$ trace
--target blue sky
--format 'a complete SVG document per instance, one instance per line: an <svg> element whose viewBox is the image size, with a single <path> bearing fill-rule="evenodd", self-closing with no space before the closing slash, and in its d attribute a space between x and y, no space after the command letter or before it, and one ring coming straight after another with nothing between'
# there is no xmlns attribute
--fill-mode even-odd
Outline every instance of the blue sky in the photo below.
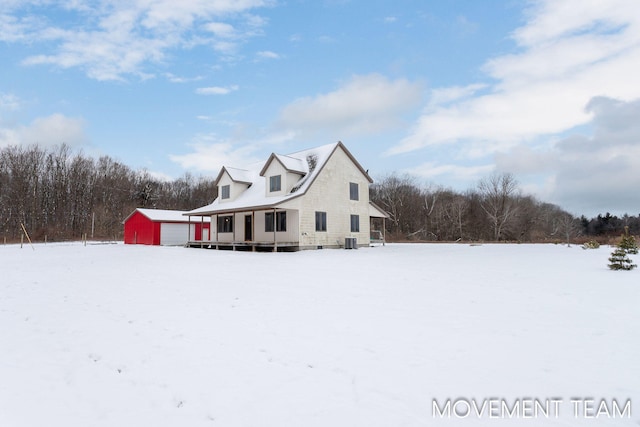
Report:
<svg viewBox="0 0 640 427"><path fill-rule="evenodd" d="M464 1L248 0L148 0L110 1L0 0L0 146L37 143L44 146L66 143L92 156L109 155L135 168L144 168L160 177L177 178L186 172L214 176L221 165L240 166L268 157L271 152L283 154L342 140L375 179L393 172L413 174L419 183L466 190L494 171L514 173L522 190L577 214L640 214L640 18L635 0Z"/></svg>

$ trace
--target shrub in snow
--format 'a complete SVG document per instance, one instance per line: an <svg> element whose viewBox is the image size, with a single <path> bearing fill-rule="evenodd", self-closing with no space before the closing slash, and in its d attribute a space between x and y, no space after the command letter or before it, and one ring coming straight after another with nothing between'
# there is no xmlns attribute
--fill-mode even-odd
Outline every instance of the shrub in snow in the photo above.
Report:
<svg viewBox="0 0 640 427"><path fill-rule="evenodd" d="M592 240L588 242L585 242L582 246L583 249L596 249L600 247L600 245L597 241L593 240Z"/></svg>

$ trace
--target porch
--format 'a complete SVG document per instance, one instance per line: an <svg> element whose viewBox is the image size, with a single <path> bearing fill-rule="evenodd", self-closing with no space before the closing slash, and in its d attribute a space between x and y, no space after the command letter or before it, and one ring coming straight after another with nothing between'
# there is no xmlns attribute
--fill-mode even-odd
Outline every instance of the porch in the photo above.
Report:
<svg viewBox="0 0 640 427"><path fill-rule="evenodd" d="M245 241L233 242L195 241L191 241L187 243L185 247L206 249L227 250L236 251L259 252L293 252L299 250L299 242L247 242Z"/></svg>
<svg viewBox="0 0 640 427"><path fill-rule="evenodd" d="M186 245L188 247L224 250L262 252L276 252L295 251L299 249L299 214L297 210L277 209L265 209L235 212L221 212L211 216L211 222L212 226L209 234L203 233L199 236L191 236Z"/></svg>

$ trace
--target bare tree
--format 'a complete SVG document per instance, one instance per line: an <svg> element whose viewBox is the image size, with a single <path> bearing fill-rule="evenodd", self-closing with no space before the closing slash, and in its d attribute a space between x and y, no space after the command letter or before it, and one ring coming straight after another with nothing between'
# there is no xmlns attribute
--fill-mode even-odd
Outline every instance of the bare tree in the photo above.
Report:
<svg viewBox="0 0 640 427"><path fill-rule="evenodd" d="M65 144L45 150L37 146L11 146L0 148L0 232L9 239L16 239L22 233L20 223L24 224L35 239L47 236L50 240L76 238L95 229L95 236L112 238L122 234L122 221L134 208L142 206L172 209L192 209L211 202L215 197L215 187L212 179L194 178L189 174L173 183L160 182L145 171L135 173L129 167L106 156L100 157L97 161L80 153L75 154Z"/></svg>
<svg viewBox="0 0 640 427"><path fill-rule="evenodd" d="M419 190L411 176L405 175L400 177L394 174L384 178L372 188L372 200L388 212L392 229L391 231L397 233L399 232L408 235L413 234L419 227L415 226L416 221L419 217L419 207L415 205L419 195Z"/></svg>
<svg viewBox="0 0 640 427"><path fill-rule="evenodd" d="M463 195L462 195L449 191L445 193L439 209L442 220L442 225L445 230L445 240L453 240L458 241L464 239L464 233L463 229L467 221L466 215L469 204L468 199Z"/></svg>
<svg viewBox="0 0 640 427"><path fill-rule="evenodd" d="M437 232L438 227L437 222L434 218L434 210L437 205L443 190L439 187L429 185L421 191L421 195L423 218L422 234L428 239L434 238L438 241L438 236Z"/></svg>
<svg viewBox="0 0 640 427"><path fill-rule="evenodd" d="M580 228L580 224L578 219L574 216L566 212L560 212L557 217L556 221L557 221L559 231L560 231L569 247L571 243L571 239L577 236L579 232Z"/></svg>
<svg viewBox="0 0 640 427"><path fill-rule="evenodd" d="M492 226L493 232L493 239L497 241L501 240L506 229L507 229L515 215L517 208L515 197L518 189L517 182L511 173L495 173L481 180L478 185L478 189L481 195L480 205L487 216Z"/></svg>

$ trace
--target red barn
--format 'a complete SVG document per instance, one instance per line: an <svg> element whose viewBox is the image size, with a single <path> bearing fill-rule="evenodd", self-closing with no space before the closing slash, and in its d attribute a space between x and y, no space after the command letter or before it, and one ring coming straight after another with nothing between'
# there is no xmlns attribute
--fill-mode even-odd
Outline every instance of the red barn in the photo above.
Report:
<svg viewBox="0 0 640 427"><path fill-rule="evenodd" d="M189 217L183 215L185 211L138 208L124 220L124 244L164 245L184 245L189 241L210 240L210 217L198 217L192 216L189 223Z"/></svg>

